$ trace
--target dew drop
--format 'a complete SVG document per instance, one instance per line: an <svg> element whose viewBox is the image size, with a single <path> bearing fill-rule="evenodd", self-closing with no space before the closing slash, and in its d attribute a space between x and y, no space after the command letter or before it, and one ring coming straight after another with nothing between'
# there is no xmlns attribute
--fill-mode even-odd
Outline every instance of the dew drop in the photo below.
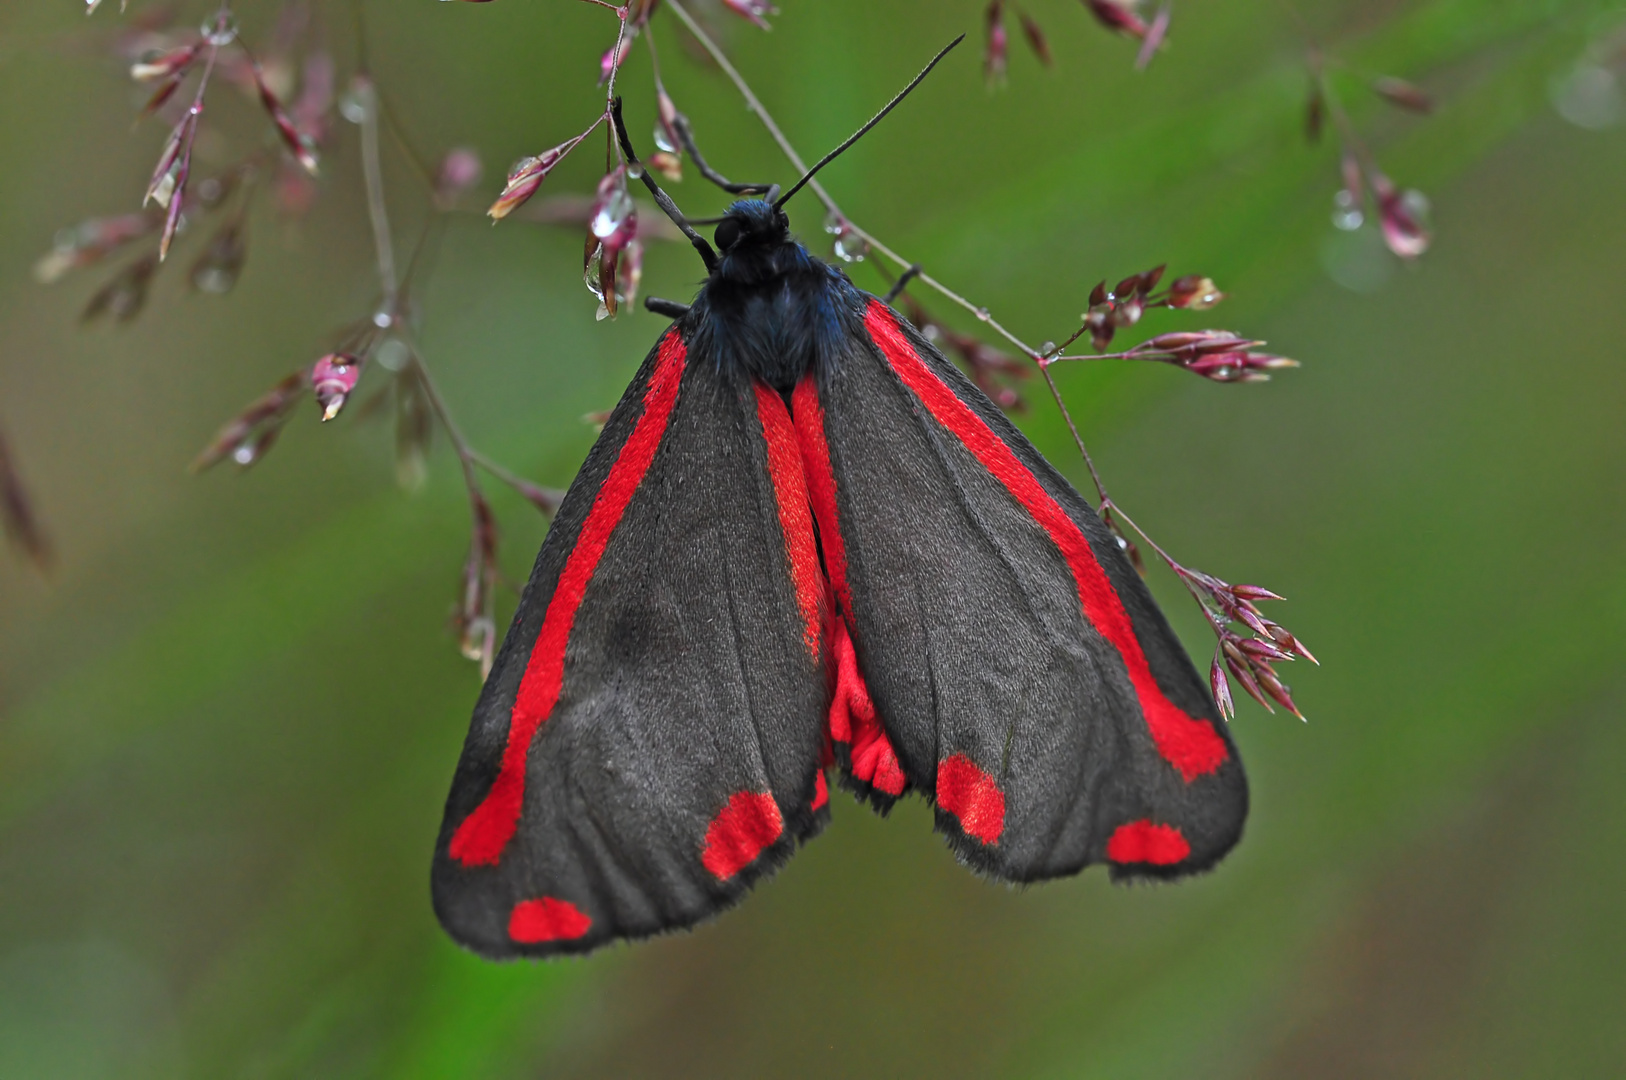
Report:
<svg viewBox="0 0 1626 1080"><path fill-rule="evenodd" d="M1626 114L1626 101L1615 73L1606 67L1584 63L1564 74L1554 78L1549 88L1551 100L1556 111L1571 124L1590 130L1606 129L1619 123Z"/></svg>
<svg viewBox="0 0 1626 1080"><path fill-rule="evenodd" d="M208 44L216 48L228 46L236 40L239 30L239 25L234 14L227 11L205 22L200 28L200 33Z"/></svg>
<svg viewBox="0 0 1626 1080"><path fill-rule="evenodd" d="M1401 206L1412 219L1420 224L1426 224L1431 215L1432 206L1430 200L1422 192L1415 189L1408 189L1401 196Z"/></svg>
<svg viewBox="0 0 1626 1080"><path fill-rule="evenodd" d="M833 245L833 252L837 257L846 262L860 262L865 259L869 251L869 245L863 238L850 232L837 235Z"/></svg>
<svg viewBox="0 0 1626 1080"><path fill-rule="evenodd" d="M613 235L635 208L631 195L623 188L611 193L595 215L590 224L591 231L596 238L604 239Z"/></svg>
<svg viewBox="0 0 1626 1080"><path fill-rule="evenodd" d="M975 314L979 321L988 321L991 316L989 310L985 307L980 307L976 309Z"/></svg>
<svg viewBox="0 0 1626 1080"><path fill-rule="evenodd" d="M678 152L678 147L674 145L671 139L668 135L666 126L657 121L653 131L653 142L657 149L664 152L674 154Z"/></svg>
<svg viewBox="0 0 1626 1080"><path fill-rule="evenodd" d="M373 98L370 85L358 79L339 100L339 111L346 120L354 124L363 124L369 120L373 111Z"/></svg>
<svg viewBox="0 0 1626 1080"><path fill-rule="evenodd" d="M1340 189L1334 196L1335 208L1332 215L1332 221L1335 227L1346 232L1358 230L1364 223L1364 216L1357 197L1347 189Z"/></svg>
<svg viewBox="0 0 1626 1080"><path fill-rule="evenodd" d="M378 348L375 355L376 361L385 369L392 372L399 372L405 368L410 357L409 351L406 345L397 339L392 338L382 343Z"/></svg>

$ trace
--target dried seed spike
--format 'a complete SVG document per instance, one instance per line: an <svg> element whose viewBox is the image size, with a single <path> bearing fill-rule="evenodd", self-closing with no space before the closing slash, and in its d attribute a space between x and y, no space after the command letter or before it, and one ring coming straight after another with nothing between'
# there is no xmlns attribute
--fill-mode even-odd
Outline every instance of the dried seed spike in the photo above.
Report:
<svg viewBox="0 0 1626 1080"><path fill-rule="evenodd" d="M1099 23L1107 28L1143 40L1149 31L1147 25L1132 9L1131 4L1132 0L1083 0L1086 6Z"/></svg>
<svg viewBox="0 0 1626 1080"><path fill-rule="evenodd" d="M987 40L984 59L984 72L986 80L991 84L1002 82L1006 74L1008 59L1008 36L1003 20L1003 0L991 0L985 12Z"/></svg>
<svg viewBox="0 0 1626 1080"><path fill-rule="evenodd" d="M1037 58L1044 67L1053 66L1053 59L1047 39L1040 25L1025 11L1019 11L1019 17L1026 40Z"/></svg>
<svg viewBox="0 0 1626 1080"><path fill-rule="evenodd" d="M1217 650L1215 657L1211 665L1210 674L1211 689L1222 716L1228 721L1235 717L1235 707L1220 655Z"/></svg>
<svg viewBox="0 0 1626 1080"><path fill-rule="evenodd" d="M1233 677L1237 679L1247 693L1270 713L1274 715L1274 708L1265 697L1259 686L1248 669L1248 665L1233 660L1228 656L1226 665Z"/></svg>
<svg viewBox="0 0 1626 1080"><path fill-rule="evenodd" d="M1433 98L1418 86L1406 80L1390 76L1382 76L1373 81L1372 88L1377 94L1393 105L1420 114L1430 114L1434 108Z"/></svg>
<svg viewBox="0 0 1626 1080"><path fill-rule="evenodd" d="M723 4L731 10L748 19L763 30L772 30L770 25L763 16L777 15L779 10L766 0L722 0Z"/></svg>
<svg viewBox="0 0 1626 1080"><path fill-rule="evenodd" d="M1326 112L1324 91L1319 79L1312 79L1305 109L1304 129L1306 141L1312 145L1319 144L1324 129Z"/></svg>
<svg viewBox="0 0 1626 1080"><path fill-rule="evenodd" d="M1143 299L1149 295L1164 276L1166 269L1166 263L1160 265L1139 275L1139 283L1137 287L1137 292Z"/></svg>
<svg viewBox="0 0 1626 1080"><path fill-rule="evenodd" d="M1256 638L1249 638L1241 641L1238 646L1241 651L1252 659L1273 662L1291 661L1294 656L1265 640Z"/></svg>
<svg viewBox="0 0 1626 1080"><path fill-rule="evenodd" d="M551 517L555 514L564 494L556 489L550 489L522 480L516 480L512 485L517 492L546 516Z"/></svg>
<svg viewBox="0 0 1626 1080"><path fill-rule="evenodd" d="M1280 704L1302 720L1306 719L1294 703L1288 687L1284 685L1270 668L1266 665L1262 665L1259 669L1259 680L1266 692Z"/></svg>
<svg viewBox="0 0 1626 1080"><path fill-rule="evenodd" d="M22 481L4 435L0 432L0 525L13 544L43 573L48 572L54 560L53 548L44 531L27 490Z"/></svg>
<svg viewBox="0 0 1626 1080"><path fill-rule="evenodd" d="M1143 38L1135 63L1135 70L1140 71L1146 69L1165 41L1172 17L1172 4L1165 0Z"/></svg>
<svg viewBox="0 0 1626 1080"><path fill-rule="evenodd" d="M1262 637L1269 637L1269 631L1263 619L1248 607L1238 606L1234 613L1236 619L1246 625L1256 634Z"/></svg>
<svg viewBox="0 0 1626 1080"><path fill-rule="evenodd" d="M287 376L266 393L225 424L191 464L190 471L196 473L206 470L229 456L245 467L257 461L272 444L289 409L307 384L307 372L301 370Z"/></svg>

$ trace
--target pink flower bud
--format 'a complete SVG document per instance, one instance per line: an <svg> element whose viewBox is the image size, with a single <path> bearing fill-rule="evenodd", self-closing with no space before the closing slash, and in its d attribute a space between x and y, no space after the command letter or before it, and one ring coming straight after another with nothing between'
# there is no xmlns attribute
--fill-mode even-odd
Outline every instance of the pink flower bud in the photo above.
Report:
<svg viewBox="0 0 1626 1080"><path fill-rule="evenodd" d="M764 30L772 29L764 19L764 15L778 15L778 10L767 0L723 0L724 5L736 13L748 19Z"/></svg>
<svg viewBox="0 0 1626 1080"><path fill-rule="evenodd" d="M1141 47L1137 55L1135 66L1136 70L1144 70L1162 46L1167 34L1171 22L1172 10L1171 4L1165 0L1143 38Z"/></svg>
<svg viewBox="0 0 1626 1080"><path fill-rule="evenodd" d="M1019 17L1024 34L1030 48L1043 66L1050 67L1054 63L1046 36L1037 22L1024 11L1019 11Z"/></svg>
<svg viewBox="0 0 1626 1080"><path fill-rule="evenodd" d="M617 166L601 179L589 215L588 228L591 236L603 244L606 250L618 252L637 236L636 205L627 187L626 166Z"/></svg>
<svg viewBox="0 0 1626 1080"><path fill-rule="evenodd" d="M646 165L670 182L681 182L683 178L682 165L682 160L677 154L665 151L656 151L646 160Z"/></svg>
<svg viewBox="0 0 1626 1080"><path fill-rule="evenodd" d="M1134 0L1083 0L1086 6L1098 21L1107 28L1138 38L1144 38L1148 31L1147 25L1134 11Z"/></svg>
<svg viewBox="0 0 1626 1080"><path fill-rule="evenodd" d="M306 172L314 176L318 170L318 157L314 139L299 131L267 84L260 69L256 65L254 75L261 104L270 117L283 143Z"/></svg>
<svg viewBox="0 0 1626 1080"><path fill-rule="evenodd" d="M309 378L313 394L322 412L322 420L326 422L336 417L343 408L359 380L361 365L356 358L347 354L330 354L318 360L310 369Z"/></svg>
<svg viewBox="0 0 1626 1080"><path fill-rule="evenodd" d="M1433 112L1434 104L1432 97L1416 85L1400 78L1385 76L1377 78L1371 85L1375 92L1393 105L1416 113L1427 114Z"/></svg>
<svg viewBox="0 0 1626 1080"><path fill-rule="evenodd" d="M549 173L580 141L579 137L532 157L523 158L515 164L508 176L503 191L486 213L495 220L500 220L527 201L535 192Z"/></svg>
<svg viewBox="0 0 1626 1080"><path fill-rule="evenodd" d="M678 133L677 128L679 114L673 100L662 85L657 85L657 121L654 134L654 141L658 150L674 155L680 152L682 141Z"/></svg>
<svg viewBox="0 0 1626 1080"><path fill-rule="evenodd" d="M1224 299L1225 294L1219 291L1212 279L1199 275L1185 275L1171 284L1167 302L1169 307L1177 309L1194 310L1206 310L1214 306Z"/></svg>
<svg viewBox="0 0 1626 1080"><path fill-rule="evenodd" d="M184 72L198 56L202 47L202 42L196 42L163 52L149 55L131 66L130 73L133 80L146 82L170 78Z"/></svg>
<svg viewBox="0 0 1626 1080"><path fill-rule="evenodd" d="M1415 259L1427 251L1431 242L1431 235L1419 218L1426 210L1426 199L1417 191L1398 192L1387 178L1378 173L1371 181L1380 212L1381 227L1386 244L1395 255L1408 260Z"/></svg>
<svg viewBox="0 0 1626 1080"><path fill-rule="evenodd" d="M1008 37L1003 21L1003 0L992 0L985 12L987 28L987 42L984 61L985 78L991 83L1003 81L1007 69Z"/></svg>
<svg viewBox="0 0 1626 1080"><path fill-rule="evenodd" d="M1235 716L1235 707L1219 653L1217 652L1211 666L1210 675L1211 689L1222 716L1228 721Z"/></svg>
<svg viewBox="0 0 1626 1080"><path fill-rule="evenodd" d="M629 34L623 34L619 41L603 54L600 64L601 72L599 83L604 84L610 77L625 61L631 49L633 36Z"/></svg>

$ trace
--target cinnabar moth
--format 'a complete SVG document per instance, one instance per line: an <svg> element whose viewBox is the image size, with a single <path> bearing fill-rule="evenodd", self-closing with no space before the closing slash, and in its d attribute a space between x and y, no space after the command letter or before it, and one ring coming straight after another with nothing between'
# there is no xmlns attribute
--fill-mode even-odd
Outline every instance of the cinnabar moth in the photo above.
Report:
<svg viewBox="0 0 1626 1080"><path fill-rule="evenodd" d="M1238 841L1248 805L1244 772L1208 689L1113 537L1087 503L983 393L893 309L797 243L776 195L733 203L716 229L716 254L645 179L706 259L711 274L694 302L661 337L615 409L559 509L477 707L448 800L431 875L436 913L454 939L487 957L550 956L692 925L731 905L828 821L828 773L883 812L911 789L936 805L936 825L965 864L998 880L1032 883L1105 862L1116 877L1174 878L1210 867Z"/></svg>

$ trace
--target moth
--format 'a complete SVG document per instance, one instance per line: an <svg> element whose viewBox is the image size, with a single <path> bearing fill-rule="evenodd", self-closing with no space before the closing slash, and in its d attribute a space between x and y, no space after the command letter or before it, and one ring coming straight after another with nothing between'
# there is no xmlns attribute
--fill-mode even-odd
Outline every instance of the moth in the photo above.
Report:
<svg viewBox="0 0 1626 1080"><path fill-rule="evenodd" d="M1212 867L1238 841L1249 803L1242 765L1210 692L1136 572L1091 506L978 388L888 304L809 252L791 233L783 203L918 85L930 66L882 111L789 190L735 201L716 224L713 249L645 171L643 182L704 258L709 276L689 307L651 299L646 306L674 317L628 387L559 508L477 705L448 799L431 871L435 912L454 940L489 958L554 956L691 926L732 905L827 824L832 782L884 813L911 791L934 805L936 826L963 864L1000 882L1039 882L1105 862L1115 878L1176 878ZM614 121L625 158L637 163L616 107Z"/></svg>

